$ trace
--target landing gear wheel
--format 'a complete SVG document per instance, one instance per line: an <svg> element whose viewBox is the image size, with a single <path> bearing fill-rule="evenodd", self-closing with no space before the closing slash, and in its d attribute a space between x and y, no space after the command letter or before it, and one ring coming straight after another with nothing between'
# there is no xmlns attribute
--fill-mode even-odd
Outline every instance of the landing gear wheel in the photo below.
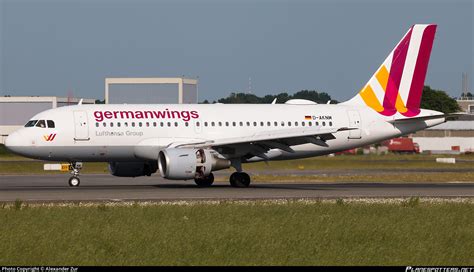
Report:
<svg viewBox="0 0 474 272"><path fill-rule="evenodd" d="M70 177L69 182L69 186L74 187L75 187L79 186L80 182L80 179L78 178L80 170L82 169L82 162L70 162L69 165L69 170L71 170L71 173L72 177Z"/></svg>
<svg viewBox="0 0 474 272"><path fill-rule="evenodd" d="M229 180L232 187L244 188L249 186L251 181L250 177L247 173L243 172L234 172L230 177L230 179Z"/></svg>
<svg viewBox="0 0 474 272"><path fill-rule="evenodd" d="M214 180L214 176L213 173L210 173L209 175L203 178L198 178L194 179L194 180L198 187L209 187L213 184Z"/></svg>
<svg viewBox="0 0 474 272"><path fill-rule="evenodd" d="M71 177L70 176L69 182L69 186L74 187L75 187L79 186L80 182L80 179L77 177L73 177L75 176Z"/></svg>

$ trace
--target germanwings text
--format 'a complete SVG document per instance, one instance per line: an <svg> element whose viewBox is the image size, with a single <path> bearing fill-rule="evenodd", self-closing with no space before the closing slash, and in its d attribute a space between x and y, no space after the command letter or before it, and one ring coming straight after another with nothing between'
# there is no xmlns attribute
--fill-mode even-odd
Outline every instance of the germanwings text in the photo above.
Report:
<svg viewBox="0 0 474 272"><path fill-rule="evenodd" d="M161 111L95 111L94 114L95 120L100 123L106 119L166 119L164 118L173 119L181 119L184 121L188 121L192 119L196 119L200 117L197 111L175 111L167 109Z"/></svg>

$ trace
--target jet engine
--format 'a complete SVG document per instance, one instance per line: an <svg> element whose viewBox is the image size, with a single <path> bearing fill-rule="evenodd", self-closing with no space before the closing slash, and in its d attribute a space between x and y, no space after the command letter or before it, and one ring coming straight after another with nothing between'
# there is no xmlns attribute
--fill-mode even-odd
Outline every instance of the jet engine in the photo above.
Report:
<svg viewBox="0 0 474 272"><path fill-rule="evenodd" d="M149 176L157 171L158 167L156 162L109 162L109 170L112 175L120 177L130 177L145 176Z"/></svg>
<svg viewBox="0 0 474 272"><path fill-rule="evenodd" d="M158 160L158 164L161 176L168 179L184 180L188 179L201 178L208 176L212 171L230 168L231 162L224 158L220 157L220 154L213 150L205 149L175 148L168 148L159 152Z"/></svg>

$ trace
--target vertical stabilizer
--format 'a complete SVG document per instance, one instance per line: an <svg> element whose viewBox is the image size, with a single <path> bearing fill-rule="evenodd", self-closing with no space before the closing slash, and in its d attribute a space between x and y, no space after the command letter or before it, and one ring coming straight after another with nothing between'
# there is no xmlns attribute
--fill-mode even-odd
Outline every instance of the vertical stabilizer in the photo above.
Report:
<svg viewBox="0 0 474 272"><path fill-rule="evenodd" d="M412 26L359 93L359 94L346 103L355 103L368 106L384 116L391 116L398 112L405 116L410 117L418 115L420 109L421 97L432 47L437 26L432 24L418 24Z"/></svg>

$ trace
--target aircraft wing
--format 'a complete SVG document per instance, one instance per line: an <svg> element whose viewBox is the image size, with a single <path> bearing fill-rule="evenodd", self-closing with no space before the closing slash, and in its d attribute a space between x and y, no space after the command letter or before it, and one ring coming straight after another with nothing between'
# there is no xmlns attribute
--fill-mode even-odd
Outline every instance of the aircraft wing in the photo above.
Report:
<svg viewBox="0 0 474 272"><path fill-rule="evenodd" d="M212 140L208 139L186 138L172 137L174 138L152 138L144 140L137 145L134 149L135 155L139 158L152 160L156 159L157 154L161 148L212 148L218 150L222 155L226 155L230 157L247 155L256 156L267 159L265 153L271 149L279 149L288 152L293 153L294 151L291 146L309 143L324 147L328 147L327 141L337 138L333 135L338 132L356 129L347 127L337 128L305 127L291 128L269 131L261 131L246 137L236 137L224 138Z"/></svg>
<svg viewBox="0 0 474 272"><path fill-rule="evenodd" d="M280 149L287 152L293 153L294 151L290 146L309 143L324 147L329 147L326 142L336 138L334 134L341 131L353 130L358 128L349 128L345 127L341 128L300 127L298 128L291 128L278 130L258 132L251 136L245 137L237 137L212 140L201 142L173 144L169 147L182 148L190 147L199 148L210 147L216 149L225 150L219 153L227 153L226 150L239 149L239 153L243 153L260 157L264 159L268 159L264 153L271 149ZM235 151L230 153L235 153Z"/></svg>

